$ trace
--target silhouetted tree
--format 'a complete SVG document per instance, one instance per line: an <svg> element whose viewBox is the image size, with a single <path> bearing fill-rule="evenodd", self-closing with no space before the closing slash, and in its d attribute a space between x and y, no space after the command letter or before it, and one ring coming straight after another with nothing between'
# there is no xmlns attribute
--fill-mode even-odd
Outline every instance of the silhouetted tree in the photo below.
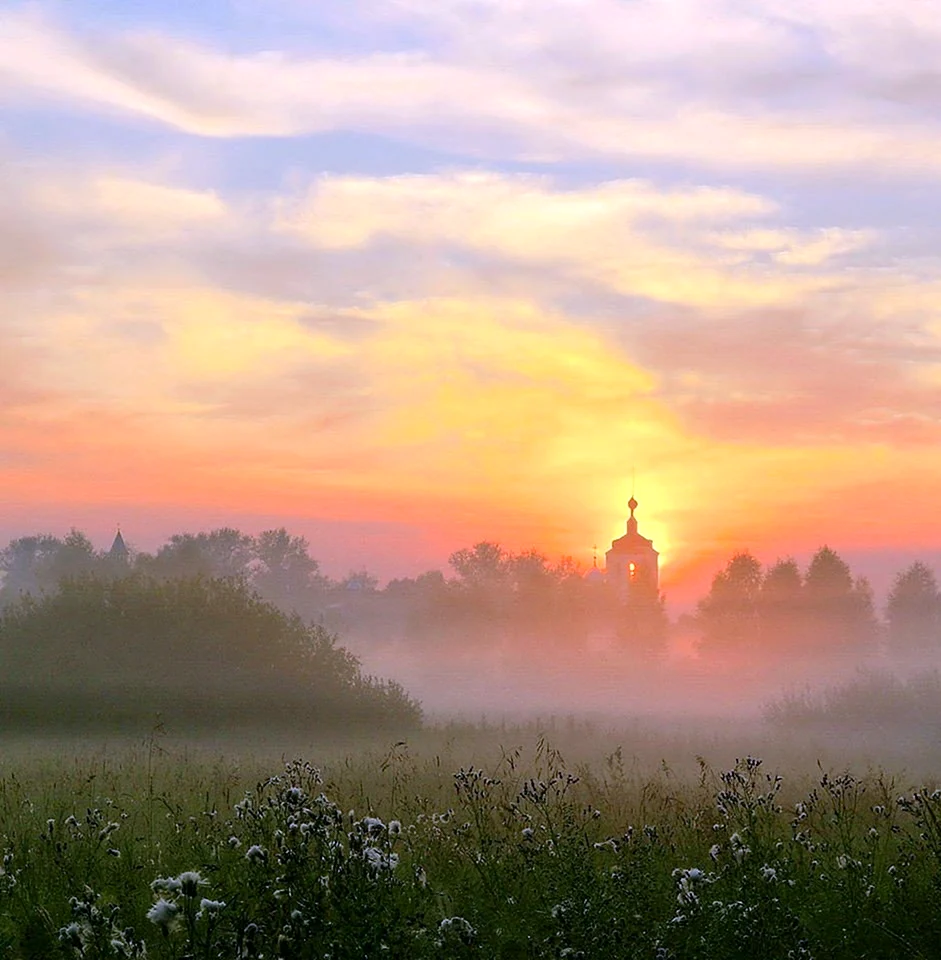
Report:
<svg viewBox="0 0 941 960"><path fill-rule="evenodd" d="M45 572L50 585L55 585L65 578L86 575L96 571L102 566L103 556L97 553L89 538L83 533L73 528L49 558Z"/></svg>
<svg viewBox="0 0 941 960"><path fill-rule="evenodd" d="M476 544L471 548L463 548L451 554L448 561L450 565L458 575L460 584L464 587L488 590L506 587L508 576L508 554L499 544L484 541Z"/></svg>
<svg viewBox="0 0 941 960"><path fill-rule="evenodd" d="M709 594L698 605L698 619L704 634L704 640L708 645L723 646L739 646L757 642L759 633L758 605L762 582L762 570L760 562L747 550L734 555L723 570L718 572L713 579Z"/></svg>
<svg viewBox="0 0 941 960"><path fill-rule="evenodd" d="M804 607L807 617L807 627L821 653L847 646L863 647L875 639L877 628L870 585L864 578L854 582L849 566L834 550L824 545L814 554L804 579Z"/></svg>
<svg viewBox="0 0 941 960"><path fill-rule="evenodd" d="M319 563L309 554L309 544L305 537L291 536L284 527L262 532L255 540L255 552L259 564L253 575L253 583L262 596L291 610L310 596L310 591L324 587L324 578L319 575Z"/></svg>
<svg viewBox="0 0 941 960"><path fill-rule="evenodd" d="M255 551L254 541L251 537L233 528L220 528L208 532L175 534L153 557L145 555L138 558L139 568L151 575L166 579L199 576L218 578L237 578L248 579L251 574Z"/></svg>
<svg viewBox="0 0 941 960"><path fill-rule="evenodd" d="M49 534L39 534L13 539L0 554L0 572L3 576L2 588L0 596L4 601L12 600L24 593L35 593L51 585L48 575L50 564L62 545L62 541Z"/></svg>
<svg viewBox="0 0 941 960"><path fill-rule="evenodd" d="M137 564L138 569L149 576L165 580L212 576L212 559L205 550L205 541L198 535L186 533L174 535L157 551L156 555L142 554L138 557Z"/></svg>
<svg viewBox="0 0 941 960"><path fill-rule="evenodd" d="M941 594L933 571L924 563L916 562L896 575L886 606L889 642L897 651L916 653L938 648L941 630Z"/></svg>

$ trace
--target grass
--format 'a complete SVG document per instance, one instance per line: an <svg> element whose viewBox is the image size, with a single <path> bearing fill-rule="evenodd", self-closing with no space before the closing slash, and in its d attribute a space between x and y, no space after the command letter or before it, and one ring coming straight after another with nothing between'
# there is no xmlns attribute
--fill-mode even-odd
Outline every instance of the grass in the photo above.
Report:
<svg viewBox="0 0 941 960"><path fill-rule="evenodd" d="M702 759L679 774L618 749L568 762L546 737L521 730L469 732L450 727L414 746L399 742L377 751L349 745L318 750L318 762L214 759L209 754L170 748L155 735L132 751L89 754L62 765L37 756L6 761L0 771L0 956L14 958L276 958L450 957L523 958L856 958L936 957L941 939L941 793L877 771L858 775L804 765L781 774L753 757L714 767ZM587 729L557 729L558 739L584 743Z"/></svg>

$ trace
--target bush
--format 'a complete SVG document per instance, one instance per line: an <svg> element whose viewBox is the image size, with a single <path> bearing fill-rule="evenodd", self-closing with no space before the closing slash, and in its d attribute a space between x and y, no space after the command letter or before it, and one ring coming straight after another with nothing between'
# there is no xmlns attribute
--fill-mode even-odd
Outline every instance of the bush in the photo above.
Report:
<svg viewBox="0 0 941 960"><path fill-rule="evenodd" d="M388 723L411 725L420 722L420 708L398 684L363 676L358 660L321 626L309 624L266 603L239 580L185 579L160 582L136 575L112 581L89 578L65 580L55 593L19 599L0 612L0 647L5 665L0 714L6 725L16 722L119 725L159 713L188 722Z"/></svg>

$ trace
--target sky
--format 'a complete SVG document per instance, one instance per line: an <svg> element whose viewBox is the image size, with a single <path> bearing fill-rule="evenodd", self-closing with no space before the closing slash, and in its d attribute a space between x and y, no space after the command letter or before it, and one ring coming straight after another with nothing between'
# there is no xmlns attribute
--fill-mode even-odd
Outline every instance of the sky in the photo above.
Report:
<svg viewBox="0 0 941 960"><path fill-rule="evenodd" d="M623 530L633 482L641 531L660 549L667 597L688 598L739 548L770 561L829 543L880 584L902 563L938 554L941 512L934 509L941 457L941 0L344 0L36 0L0 6L0 537L79 526L106 547L117 523L140 549L155 549L170 533L232 524L252 533L280 524L305 535L328 573L365 565L384 579L444 566L450 551L486 539L591 563Z"/></svg>

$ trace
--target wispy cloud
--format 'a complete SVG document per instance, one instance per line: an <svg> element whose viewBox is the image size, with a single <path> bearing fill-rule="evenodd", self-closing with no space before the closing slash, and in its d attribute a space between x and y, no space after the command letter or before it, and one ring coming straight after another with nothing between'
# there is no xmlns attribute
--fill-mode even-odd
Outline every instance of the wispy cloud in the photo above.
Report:
<svg viewBox="0 0 941 960"><path fill-rule="evenodd" d="M723 168L799 168L883 166L886 170L939 172L941 128L924 109L938 98L933 71L941 50L941 36L931 17L910 2L893 18L880 7L825 14L800 4L789 10L771 0L750 6L689 0L678 4L591 2L534 3L422 3L366 4L360 10L377 18L399 15L425 37L426 43L332 56L321 49L232 53L204 39L185 39L156 31L116 33L74 29L27 6L0 14L0 72L9 95L30 95L148 119L208 137L285 136L339 130L369 130L485 157L552 159L585 156L667 159Z"/></svg>

